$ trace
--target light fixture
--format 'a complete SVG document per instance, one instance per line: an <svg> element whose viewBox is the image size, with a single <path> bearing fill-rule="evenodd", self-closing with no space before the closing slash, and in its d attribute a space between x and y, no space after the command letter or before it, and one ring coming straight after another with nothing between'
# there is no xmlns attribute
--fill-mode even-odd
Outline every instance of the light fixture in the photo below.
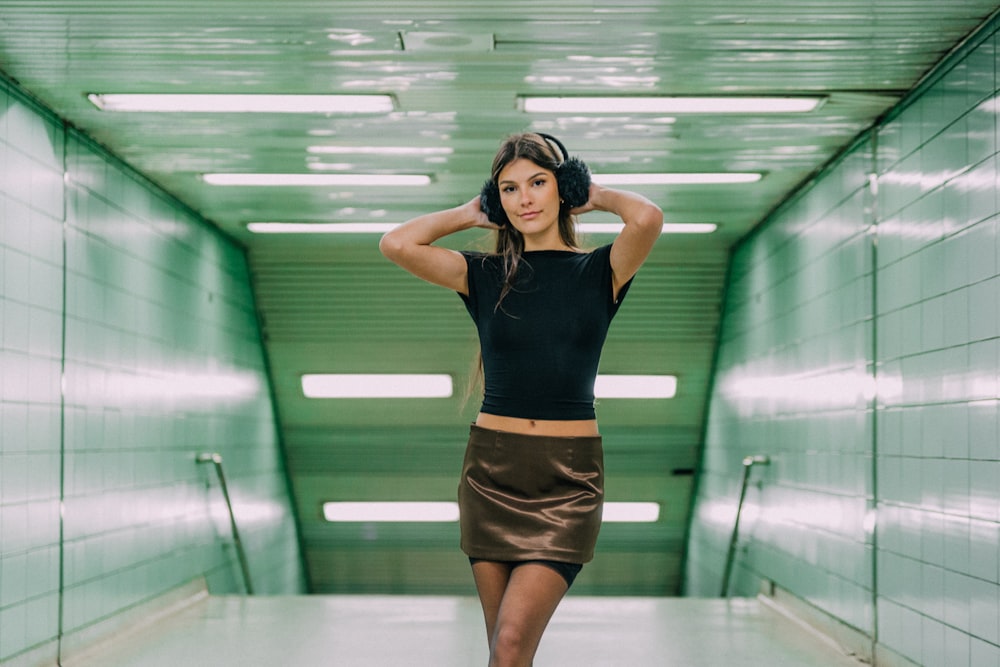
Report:
<svg viewBox="0 0 1000 667"><path fill-rule="evenodd" d="M246 224L248 231L257 234L383 234L396 228L401 223L370 222L320 223L295 222L250 222ZM717 230L717 225L713 223L664 223L662 230L662 234L707 234ZM624 228L624 223L579 223L579 232L589 234L617 234Z"/></svg>
<svg viewBox="0 0 1000 667"><path fill-rule="evenodd" d="M592 179L602 185L696 185L719 184L735 184L752 183L761 180L762 174L754 172L673 172L669 173L640 173L592 174Z"/></svg>
<svg viewBox="0 0 1000 667"><path fill-rule="evenodd" d="M596 398L617 399L665 399L672 398L676 395L677 385L677 377L672 375L602 375L597 376L594 389Z"/></svg>
<svg viewBox="0 0 1000 667"><path fill-rule="evenodd" d="M459 518L458 504L454 502L324 502L323 507L324 518L331 522L457 522Z"/></svg>
<svg viewBox="0 0 1000 667"><path fill-rule="evenodd" d="M341 114L364 113L388 113L395 109L395 101L391 95L347 95L341 94L319 95L249 94L89 94L88 99L101 110L117 112L264 113L303 113L312 114L335 113Z"/></svg>
<svg viewBox="0 0 1000 667"><path fill-rule="evenodd" d="M454 149L450 147L420 147L390 146L386 147L378 146L326 146L321 145L307 147L307 153L317 154L354 155L354 154L365 155L421 156L453 155Z"/></svg>
<svg viewBox="0 0 1000 667"><path fill-rule="evenodd" d="M382 234L398 227L400 223L303 223L281 222L252 222L247 224L248 231L259 234Z"/></svg>
<svg viewBox="0 0 1000 667"><path fill-rule="evenodd" d="M451 523L459 521L459 511L458 504L452 501L427 501L423 502L403 501L329 501L323 503L323 517L330 522L430 522ZM603 507L602 518L603 523L624 523L655 522L659 519L660 505L655 502L606 502Z"/></svg>
<svg viewBox="0 0 1000 667"><path fill-rule="evenodd" d="M711 233L717 230L718 226L714 223L664 223L661 234L704 234ZM624 227L624 223L615 223L581 223L577 226L580 232L584 233L601 234L599 233L618 234Z"/></svg>
<svg viewBox="0 0 1000 667"><path fill-rule="evenodd" d="M447 398L453 395L453 384L451 376L446 374L306 374L301 377L301 385L303 393L307 398Z"/></svg>
<svg viewBox="0 0 1000 667"><path fill-rule="evenodd" d="M202 175L202 179L210 185L227 186L377 186L385 187L400 186L423 186L431 183L430 176L422 174L321 174L299 173L207 173Z"/></svg>
<svg viewBox="0 0 1000 667"><path fill-rule="evenodd" d="M651 96L613 97L583 96L518 96L518 107L526 113L564 113L585 114L589 113L678 114L796 113L814 111L826 98L815 96Z"/></svg>
<svg viewBox="0 0 1000 667"><path fill-rule="evenodd" d="M603 507L602 520L606 523L652 523L658 521L660 513L660 504L655 502L606 502Z"/></svg>

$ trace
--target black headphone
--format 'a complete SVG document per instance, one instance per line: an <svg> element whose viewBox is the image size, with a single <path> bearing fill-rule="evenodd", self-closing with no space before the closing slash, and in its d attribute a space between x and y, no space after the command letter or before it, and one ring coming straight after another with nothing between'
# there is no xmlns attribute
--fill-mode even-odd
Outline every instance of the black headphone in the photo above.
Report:
<svg viewBox="0 0 1000 667"><path fill-rule="evenodd" d="M569 156L565 146L553 136L542 133L535 133L547 142L558 147L562 160L554 170L562 205L570 209L581 206L588 201L591 181L590 171L584 162L578 158ZM480 208L490 221L501 226L509 224L509 220L502 206L498 184L491 179L484 183L480 195Z"/></svg>

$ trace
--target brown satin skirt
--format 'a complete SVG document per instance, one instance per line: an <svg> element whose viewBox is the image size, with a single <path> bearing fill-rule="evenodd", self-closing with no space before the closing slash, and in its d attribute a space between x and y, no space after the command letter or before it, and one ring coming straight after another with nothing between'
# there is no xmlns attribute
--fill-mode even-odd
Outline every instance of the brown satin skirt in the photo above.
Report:
<svg viewBox="0 0 1000 667"><path fill-rule="evenodd" d="M603 500L603 453L601 437L554 437L517 434L486 429L472 424L458 494L460 510L461 548L471 558L496 561L551 560L584 564L591 560L601 523Z"/></svg>

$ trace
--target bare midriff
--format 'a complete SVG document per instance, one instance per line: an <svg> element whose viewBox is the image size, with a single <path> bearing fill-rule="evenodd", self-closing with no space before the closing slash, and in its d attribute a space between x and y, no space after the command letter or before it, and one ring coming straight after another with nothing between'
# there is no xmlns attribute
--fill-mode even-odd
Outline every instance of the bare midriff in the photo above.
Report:
<svg viewBox="0 0 1000 667"><path fill-rule="evenodd" d="M593 437L599 435L597 420L553 420L531 419L503 416L486 413L479 413L476 420L476 425L487 429L529 435L564 437Z"/></svg>

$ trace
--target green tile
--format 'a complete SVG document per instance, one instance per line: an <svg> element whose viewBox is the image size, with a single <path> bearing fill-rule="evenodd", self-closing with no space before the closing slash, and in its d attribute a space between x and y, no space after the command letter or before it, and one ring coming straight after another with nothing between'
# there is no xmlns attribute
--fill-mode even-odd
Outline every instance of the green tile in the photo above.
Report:
<svg viewBox="0 0 1000 667"><path fill-rule="evenodd" d="M113 159L73 140L66 151L73 178L67 197L68 227L63 228L62 136L58 127L22 106L2 116L7 139L16 131L15 149L0 145L6 177L0 180L2 280L0 427L0 573L3 578L4 657L54 636L59 538L63 528L67 584L63 598L65 628L81 627L207 572L233 566L227 526L205 512L217 491L198 485L191 444L211 439L225 451L263 450L236 467L229 485L237 500L264 492L257 500L288 508L283 482L258 489L259 476L280 475L274 468L276 440L267 393L238 409L203 399L181 401L186 389L175 368L192 367L196 384L208 368L240 367L259 355L255 320L237 322L217 309L247 299L247 269L242 255L205 225L140 184ZM263 588L274 592L302 591L296 544L287 509L247 526L248 541L272 567L257 569ZM168 235L120 233L131 224L148 231L154 211L203 245L201 256ZM63 233L67 240L65 413L61 415ZM260 392L265 392L261 359L252 364ZM65 523L60 527L58 508L61 488L65 494ZM213 307L203 295L208 286L220 297ZM222 592L235 589L237 582L217 580ZM209 436L204 430L213 420L222 425ZM138 450L149 451L149 459L140 463ZM193 283L191 276L204 277L206 286Z"/></svg>
<svg viewBox="0 0 1000 667"><path fill-rule="evenodd" d="M829 374L829 387L836 387L834 360L851 358L857 368L877 368L881 391L875 442L861 420L832 420L819 401L758 401L749 412L715 387L703 466L730 483L702 484L698 504L721 503L732 496L735 471L723 461L739 460L734 441L745 447L757 429L768 434L770 451L789 452L802 445L814 453L799 464L782 466L784 477L770 479L762 516L799 505L814 508L816 514L851 517L850 503L824 505L823 493L836 489L843 498L867 498L874 487L879 493L878 553L811 533L806 521L782 523L782 530L759 529L748 537L741 573L772 579L845 621L865 627L872 622L870 564L877 559L879 638L888 648L921 664L973 664L973 655L991 653L975 641L985 624L996 634L999 602L992 586L999 577L995 547L1000 491L987 480L1000 478L997 403L1000 319L997 294L997 117L979 103L995 94L995 40L990 39L879 131L878 264L859 247L809 239L808 231L783 248L783 257L808 256L811 267L806 271L768 253L766 238L781 236L783 228L819 229L825 221L814 212L829 210L831 202L863 201L863 193L853 191L861 149L824 173L795 207L786 207L735 257L719 357L719 379L736 369L745 376L764 368ZM694 523L689 548L701 559L720 558L725 540L709 539L709 527ZM973 629L972 588L983 580L992 582L985 601L986 620ZM865 281L873 267L877 272L877 320L862 306ZM866 225L864 208L843 204L839 216L829 213L829 223ZM801 435L761 426L788 418L790 412L806 424ZM766 279L779 273L800 290L792 302ZM866 454L874 444L877 488L857 481L872 470ZM861 459L826 456L826 451L850 451L860 442ZM843 324L855 320L875 329L864 335ZM703 562L689 568L689 577L708 569ZM870 358L872 336L879 358ZM844 289L855 280L861 290ZM853 410L866 413L864 402Z"/></svg>
<svg viewBox="0 0 1000 667"><path fill-rule="evenodd" d="M984 641L974 636L971 638L970 653L970 664L979 667L1000 667L1000 647L995 643Z"/></svg>

